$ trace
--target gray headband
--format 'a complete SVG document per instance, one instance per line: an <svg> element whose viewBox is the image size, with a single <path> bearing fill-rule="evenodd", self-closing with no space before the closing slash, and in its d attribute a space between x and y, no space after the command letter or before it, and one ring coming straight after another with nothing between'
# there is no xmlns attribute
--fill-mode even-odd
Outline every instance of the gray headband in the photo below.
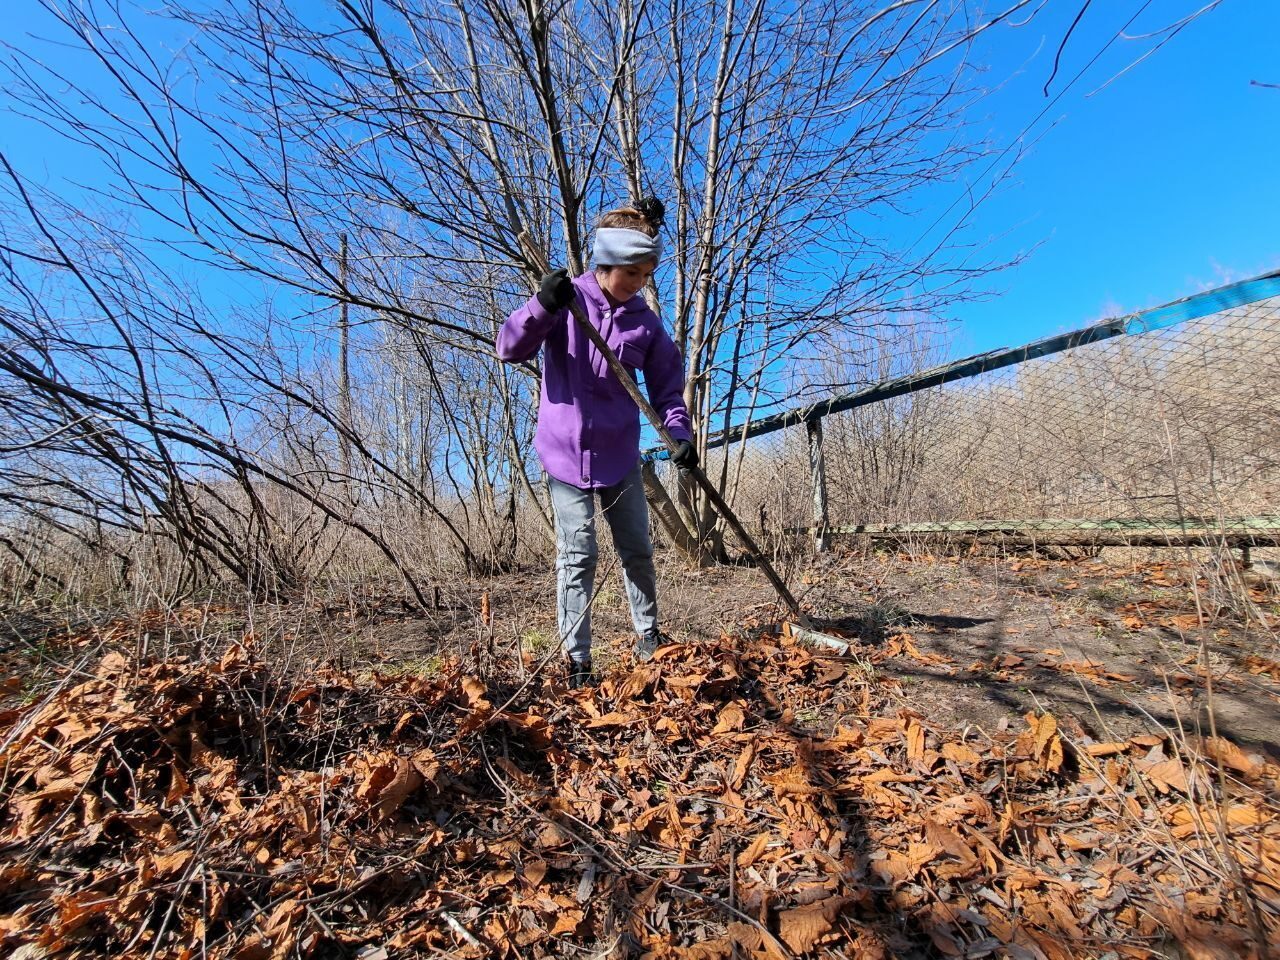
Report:
<svg viewBox="0 0 1280 960"><path fill-rule="evenodd" d="M601 228L596 231L593 252L593 262L597 265L606 265L611 266L636 264L651 260L655 263L661 259L662 245L660 237L652 237L640 231L626 228Z"/></svg>

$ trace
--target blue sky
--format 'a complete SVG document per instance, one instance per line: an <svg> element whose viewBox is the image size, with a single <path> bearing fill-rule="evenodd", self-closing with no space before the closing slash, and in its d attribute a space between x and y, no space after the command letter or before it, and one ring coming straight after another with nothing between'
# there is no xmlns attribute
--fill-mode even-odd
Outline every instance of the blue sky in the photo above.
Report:
<svg viewBox="0 0 1280 960"><path fill-rule="evenodd" d="M1249 82L1280 83L1280 1L1225 0L1159 50L1093 96L1086 96L1151 47L1152 40L1118 41L1066 91L1028 136L1036 142L1007 185L976 214L973 235L996 257L1031 251L1027 261L990 279L991 298L956 308L953 355L1020 343L1121 313L1158 304L1280 265L1280 91ZM1042 93L1063 35L1083 3L1052 0L1027 27L991 30L978 44L973 58L989 65L981 83L999 88L974 111L975 129L1002 145L1013 142L1049 101ZM56 187L62 175L87 176L75 153L38 127L0 117L0 146L24 174ZM1109 0L1090 4L1065 49L1049 96L1059 94L1145 0ZM57 36L35 0L17 0L0 25L0 41L29 47L28 32ZM1131 31L1155 30L1199 8L1205 0L1151 0ZM77 67L58 47L40 44L40 57L76 75ZM922 220L930 220L948 201L939 197L938 209L924 208Z"/></svg>
<svg viewBox="0 0 1280 960"><path fill-rule="evenodd" d="M1087 96L1152 46L1150 41L1119 41L1075 84L1036 129L1044 134L1016 170L1015 181L988 203L977 220L978 238L991 238L994 251L1007 255L1033 250L1027 262L992 279L997 295L985 302L959 307L956 353L1021 343L1120 313L1160 304L1219 284L1280 267L1280 90L1251 85L1251 80L1280 84L1280 1L1225 0L1144 61L1094 95ZM988 131L1007 143L1049 102L1043 94L1062 35L1080 6L1057 5L1027 28L1002 31L988 48L992 56L991 81L1009 78L986 105ZM1092 3L1067 45L1049 96L1056 94L1141 5L1138 0ZM1153 1L1130 31L1155 30L1200 7L1202 2Z"/></svg>

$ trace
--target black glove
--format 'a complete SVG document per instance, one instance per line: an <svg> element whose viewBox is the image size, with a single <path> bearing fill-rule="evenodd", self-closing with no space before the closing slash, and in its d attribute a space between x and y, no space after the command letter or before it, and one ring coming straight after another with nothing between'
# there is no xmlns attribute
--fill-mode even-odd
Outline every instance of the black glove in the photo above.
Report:
<svg viewBox="0 0 1280 960"><path fill-rule="evenodd" d="M676 449L671 455L671 459L680 469L689 469L697 466L699 462L697 451L693 444L686 440L678 440L676 444Z"/></svg>
<svg viewBox="0 0 1280 960"><path fill-rule="evenodd" d="M576 292L572 282L568 277L567 269L561 268L543 277L537 297L542 306L549 312L558 312L564 309L574 300Z"/></svg>

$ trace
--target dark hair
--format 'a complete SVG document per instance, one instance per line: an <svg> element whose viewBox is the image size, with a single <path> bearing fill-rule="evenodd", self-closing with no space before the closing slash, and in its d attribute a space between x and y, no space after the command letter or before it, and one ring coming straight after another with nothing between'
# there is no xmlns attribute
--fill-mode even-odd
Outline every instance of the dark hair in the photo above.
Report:
<svg viewBox="0 0 1280 960"><path fill-rule="evenodd" d="M655 238L664 222L665 216L664 206L660 200L650 196L634 202L631 206L617 208L604 213L600 218L596 226L606 228L623 228L637 230Z"/></svg>

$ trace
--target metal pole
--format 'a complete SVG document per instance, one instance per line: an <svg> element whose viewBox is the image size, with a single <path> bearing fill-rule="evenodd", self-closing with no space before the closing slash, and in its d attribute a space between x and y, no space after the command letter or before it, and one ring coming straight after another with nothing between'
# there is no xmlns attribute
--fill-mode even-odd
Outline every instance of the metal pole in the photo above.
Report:
<svg viewBox="0 0 1280 960"><path fill-rule="evenodd" d="M819 553L827 552L829 545L828 527L829 523L823 445L823 431L820 418L806 422L813 503L813 516L815 529L814 538L815 549Z"/></svg>

